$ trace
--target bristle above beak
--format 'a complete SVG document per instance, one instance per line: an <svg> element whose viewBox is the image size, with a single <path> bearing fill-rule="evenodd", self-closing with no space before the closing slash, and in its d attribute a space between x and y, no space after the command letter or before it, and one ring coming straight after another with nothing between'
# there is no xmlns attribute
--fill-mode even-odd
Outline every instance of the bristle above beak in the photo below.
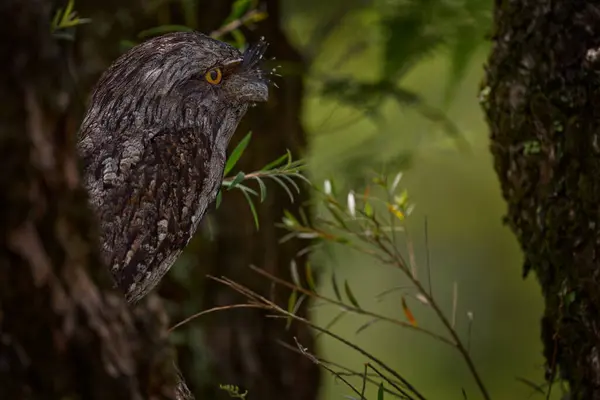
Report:
<svg viewBox="0 0 600 400"><path fill-rule="evenodd" d="M268 44L262 36L258 42L253 44L249 46L243 54L243 60L242 64L244 69L252 69L258 67L262 61L267 48Z"/></svg>

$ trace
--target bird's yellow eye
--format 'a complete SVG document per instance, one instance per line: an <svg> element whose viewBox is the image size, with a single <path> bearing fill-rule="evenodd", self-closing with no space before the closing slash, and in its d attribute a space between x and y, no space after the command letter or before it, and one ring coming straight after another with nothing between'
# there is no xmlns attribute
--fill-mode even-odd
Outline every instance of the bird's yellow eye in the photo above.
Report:
<svg viewBox="0 0 600 400"><path fill-rule="evenodd" d="M206 73L205 76L206 81L212 84L216 85L220 83L222 79L222 72L220 68L214 68Z"/></svg>

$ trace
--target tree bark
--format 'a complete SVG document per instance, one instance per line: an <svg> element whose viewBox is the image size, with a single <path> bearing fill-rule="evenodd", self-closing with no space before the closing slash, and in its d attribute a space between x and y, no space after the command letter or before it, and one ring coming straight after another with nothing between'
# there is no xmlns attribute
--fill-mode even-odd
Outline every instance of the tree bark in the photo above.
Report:
<svg viewBox="0 0 600 400"><path fill-rule="evenodd" d="M496 0L495 5L495 23L494 42L481 99L491 131L491 150L494 157L494 164L508 207L507 222L517 237L525 254L524 276L530 270L534 271L541 286L545 300L545 309L542 321L542 336L549 380L557 371L569 384L573 399L600 399L600 276L599 272L600 228L600 82L598 78L600 69L600 2L577 0Z"/></svg>
<svg viewBox="0 0 600 400"><path fill-rule="evenodd" d="M3 61L3 72L0 76L0 171L0 352L0 392L5 399L175 399L177 379L167 339L165 315L157 299L150 299L131 313L120 294L114 291L107 270L100 262L93 219L87 205L87 195L81 187L74 142L77 127L66 117L71 99L66 83L65 64L56 41L50 34L51 0L4 0L0 5L3 22L0 26L0 57Z"/></svg>

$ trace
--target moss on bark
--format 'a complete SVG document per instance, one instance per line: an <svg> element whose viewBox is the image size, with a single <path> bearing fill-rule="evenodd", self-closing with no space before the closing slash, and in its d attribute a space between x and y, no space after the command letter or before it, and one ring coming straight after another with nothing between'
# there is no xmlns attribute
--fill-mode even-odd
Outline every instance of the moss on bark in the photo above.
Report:
<svg viewBox="0 0 600 400"><path fill-rule="evenodd" d="M542 336L547 364L547 379L556 373L569 382L574 399L600 399L600 272L598 254L600 245L600 52L600 3L595 1L569 0L496 0L493 46L480 96L491 131L491 150L494 157L494 164L508 208L506 221L516 235L525 255L524 276L531 270L535 272L541 286L545 300L545 309L542 321Z"/></svg>

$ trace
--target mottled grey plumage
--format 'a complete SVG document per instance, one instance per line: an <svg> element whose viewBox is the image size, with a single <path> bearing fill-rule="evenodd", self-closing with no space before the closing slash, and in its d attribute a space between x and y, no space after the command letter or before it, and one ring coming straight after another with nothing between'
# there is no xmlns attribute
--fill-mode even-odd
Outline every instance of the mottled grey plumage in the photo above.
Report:
<svg viewBox="0 0 600 400"><path fill-rule="evenodd" d="M242 54L232 46L199 33L172 33L150 40L135 47L115 61L99 80L81 128L78 150L83 160L85 184L89 192L91 204L100 221L102 252L116 282L130 303L139 300L157 284L178 257L195 232L208 206L215 198L222 180L227 146L237 126L250 104L267 100L268 84L260 64L266 45L262 40ZM217 67L222 69L221 84L210 84L204 74Z"/></svg>

